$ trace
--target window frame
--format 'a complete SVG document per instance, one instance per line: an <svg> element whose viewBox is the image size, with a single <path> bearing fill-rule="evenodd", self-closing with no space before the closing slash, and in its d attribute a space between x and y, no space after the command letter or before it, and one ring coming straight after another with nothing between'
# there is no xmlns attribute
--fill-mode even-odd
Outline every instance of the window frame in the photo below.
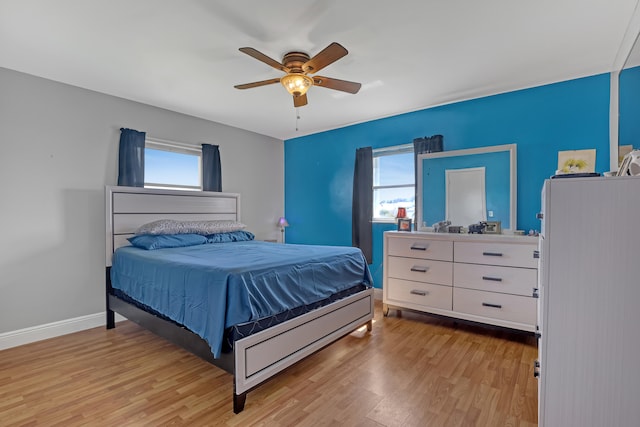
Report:
<svg viewBox="0 0 640 427"><path fill-rule="evenodd" d="M202 148L182 143L154 138L147 137L145 140L145 149L149 148L155 150L196 156L198 159L198 172L199 185L195 186L172 184L147 182L146 177L145 176L144 188L165 189L173 189L193 191L202 191Z"/></svg>
<svg viewBox="0 0 640 427"><path fill-rule="evenodd" d="M376 159L381 157L404 154L410 153L414 154L414 145L410 142L409 144L405 144L373 149L373 169L372 192L373 203L375 203L375 191L379 189L406 188L410 187L414 189L414 194L416 189L415 180L415 163L414 166L414 181L410 184L379 185L375 185L376 179L376 173L378 169L376 166ZM371 219L373 223L395 223L397 218L389 218L375 217L375 213L376 209L374 207L372 217ZM414 198L414 205L416 202Z"/></svg>

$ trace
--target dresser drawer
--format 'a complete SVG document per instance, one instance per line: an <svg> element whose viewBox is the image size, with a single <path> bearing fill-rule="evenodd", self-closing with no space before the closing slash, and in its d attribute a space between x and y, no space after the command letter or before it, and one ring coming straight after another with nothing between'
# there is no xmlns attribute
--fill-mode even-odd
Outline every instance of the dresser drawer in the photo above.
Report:
<svg viewBox="0 0 640 427"><path fill-rule="evenodd" d="M536 241L533 237L530 244L518 244L483 242L455 242L454 251L454 260L458 262L507 266L532 268L536 268L538 260L533 257L534 250L537 250Z"/></svg>
<svg viewBox="0 0 640 427"><path fill-rule="evenodd" d="M530 325L536 325L536 305L537 299L529 297L458 288L453 288L453 310L458 312Z"/></svg>
<svg viewBox="0 0 640 427"><path fill-rule="evenodd" d="M486 291L529 296L533 296L533 289L537 287L537 271L534 269L484 265L460 263L454 263L453 268L453 283L455 287L459 287Z"/></svg>
<svg viewBox="0 0 640 427"><path fill-rule="evenodd" d="M388 246L388 255L393 256L449 261L453 261L453 242L449 241L435 240L429 240L417 238L390 238L387 240Z"/></svg>
<svg viewBox="0 0 640 427"><path fill-rule="evenodd" d="M388 279L387 299L389 303L393 304L394 302L415 304L422 306L448 310L452 310L452 288L448 286L439 285L395 279Z"/></svg>
<svg viewBox="0 0 640 427"><path fill-rule="evenodd" d="M395 278L421 282L425 282L451 286L453 269L451 262L427 260L389 256L388 258L387 273L390 278Z"/></svg>

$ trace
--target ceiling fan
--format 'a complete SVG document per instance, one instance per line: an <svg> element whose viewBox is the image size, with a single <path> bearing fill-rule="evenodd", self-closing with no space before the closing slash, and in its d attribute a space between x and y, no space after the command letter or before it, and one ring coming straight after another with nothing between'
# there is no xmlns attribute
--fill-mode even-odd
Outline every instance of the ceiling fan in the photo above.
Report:
<svg viewBox="0 0 640 427"><path fill-rule="evenodd" d="M281 78L277 78L233 86L238 89L247 89L276 83L280 82L293 97L294 107L300 107L307 104L306 92L313 85L355 94L359 91L361 84L354 82L319 76L311 76L307 74L314 74L329 65L348 54L347 50L338 43L334 42L310 59L308 54L301 52L290 52L285 54L281 63L250 47L243 47L238 50L276 69L287 73Z"/></svg>

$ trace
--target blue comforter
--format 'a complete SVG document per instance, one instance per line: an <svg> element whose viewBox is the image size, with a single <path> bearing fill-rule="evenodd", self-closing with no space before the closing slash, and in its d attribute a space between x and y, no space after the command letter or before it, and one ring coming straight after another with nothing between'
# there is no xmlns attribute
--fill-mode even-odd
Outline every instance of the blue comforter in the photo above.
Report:
<svg viewBox="0 0 640 427"><path fill-rule="evenodd" d="M111 272L112 286L195 332L209 343L214 357L220 357L224 328L270 316L327 298L332 294L362 283L371 286L372 282L366 261L360 249L347 247L278 244L256 241L209 244L169 249L147 250L128 246L120 248L114 253Z"/></svg>

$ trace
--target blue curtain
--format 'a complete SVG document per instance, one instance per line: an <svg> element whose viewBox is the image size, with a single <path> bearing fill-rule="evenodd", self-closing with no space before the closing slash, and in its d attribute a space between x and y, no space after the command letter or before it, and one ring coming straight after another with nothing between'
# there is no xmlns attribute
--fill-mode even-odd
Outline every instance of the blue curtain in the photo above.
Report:
<svg viewBox="0 0 640 427"><path fill-rule="evenodd" d="M422 154L443 151L443 135L432 135L434 136L417 138L413 140L414 152L414 164L415 186L415 204L418 200L418 167L417 158L419 154ZM423 208L421 207L415 206L415 211ZM416 223L416 230L418 226Z"/></svg>
<svg viewBox="0 0 640 427"><path fill-rule="evenodd" d="M356 150L353 185L352 216L352 246L357 247L361 249L368 263L371 264L373 259L372 228L373 202L373 156L371 147L364 147Z"/></svg>
<svg viewBox="0 0 640 427"><path fill-rule="evenodd" d="M414 150L415 155L427 153L438 152L443 151L443 135L434 135L430 137L425 137L417 138L413 140Z"/></svg>
<svg viewBox="0 0 640 427"><path fill-rule="evenodd" d="M222 190L221 175L221 167L219 147L220 146L208 144L202 144L202 177L203 191L212 191L221 192Z"/></svg>
<svg viewBox="0 0 640 427"><path fill-rule="evenodd" d="M144 165L145 133L130 129L120 128L121 132L119 146L119 164L118 185L123 186L144 187Z"/></svg>

